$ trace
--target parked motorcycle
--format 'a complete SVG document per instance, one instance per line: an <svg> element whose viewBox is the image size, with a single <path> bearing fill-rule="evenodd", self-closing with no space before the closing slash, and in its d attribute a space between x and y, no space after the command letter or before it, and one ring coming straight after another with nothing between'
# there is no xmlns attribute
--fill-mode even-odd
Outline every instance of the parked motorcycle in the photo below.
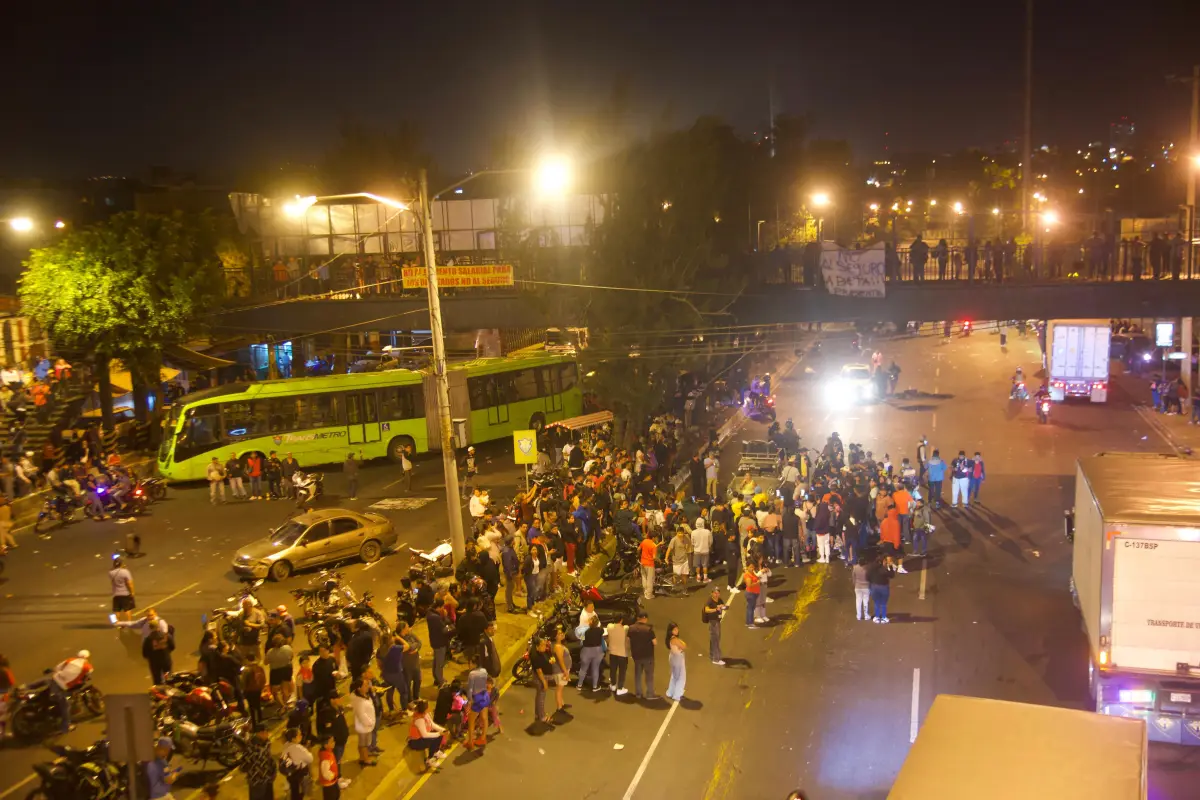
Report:
<svg viewBox="0 0 1200 800"><path fill-rule="evenodd" d="M574 604L582 607L589 602L593 603L598 613L602 610L609 610L629 615L631 619L636 618L636 614L640 610L642 598L641 594L635 590L626 590L619 593L611 594L604 593L598 588L594 586L583 586L576 581L569 586L568 593Z"/></svg>
<svg viewBox="0 0 1200 800"><path fill-rule="evenodd" d="M295 490L297 508L307 509L313 505L319 497L323 495L323 473L306 473L298 471L293 474L293 482Z"/></svg>
<svg viewBox="0 0 1200 800"><path fill-rule="evenodd" d="M80 749L66 746L54 746L50 748L57 756L53 761L34 764L33 768L41 783L27 795L27 800L104 800L126 796L127 787L123 767L108 760L108 740L99 740L89 747Z"/></svg>
<svg viewBox="0 0 1200 800"><path fill-rule="evenodd" d="M157 724L167 717L188 721L201 726L222 722L230 718L236 708L236 694L231 684L224 680L217 680L211 684L197 672L183 672L170 675L164 684L153 686L149 691L152 701L152 715Z"/></svg>
<svg viewBox="0 0 1200 800"><path fill-rule="evenodd" d="M243 588L239 594L226 598L231 607L213 609L212 613L202 618L206 628L216 631L219 640L223 642L236 643L238 635L241 629L240 618L243 600L250 599L254 607L263 607L256 593L259 587L265 583L265 579L258 579L251 582L243 582Z"/></svg>
<svg viewBox="0 0 1200 800"><path fill-rule="evenodd" d="M14 737L26 741L33 741L58 731L61 720L56 701L50 687L51 678L47 669L47 677L31 683L18 686L13 691L15 699L11 701L11 727ZM94 686L89 675L81 685L67 692L72 720L90 716L101 716L104 712L104 700L102 692Z"/></svg>
<svg viewBox="0 0 1200 800"><path fill-rule="evenodd" d="M34 525L34 531L39 534L46 533L63 527L74 520L75 514L81 504L73 498L65 493L54 492L48 497L39 513Z"/></svg>
<svg viewBox="0 0 1200 800"><path fill-rule="evenodd" d="M359 601L350 586L346 584L343 573L330 570L322 570L310 583L308 587L292 590L292 595L300 607L303 619L315 620L336 609L348 604Z"/></svg>
<svg viewBox="0 0 1200 800"><path fill-rule="evenodd" d="M159 725L159 734L171 739L176 753L189 760L202 762L202 766L212 759L228 770L238 766L245 757L250 729L250 721L244 718L203 726L166 716Z"/></svg>
<svg viewBox="0 0 1200 800"><path fill-rule="evenodd" d="M409 548L411 554L409 572L409 577L414 580L419 577L425 578L427 582L431 582L442 576L450 574L453 570L453 551L449 539L443 539L432 551L426 551L415 548Z"/></svg>

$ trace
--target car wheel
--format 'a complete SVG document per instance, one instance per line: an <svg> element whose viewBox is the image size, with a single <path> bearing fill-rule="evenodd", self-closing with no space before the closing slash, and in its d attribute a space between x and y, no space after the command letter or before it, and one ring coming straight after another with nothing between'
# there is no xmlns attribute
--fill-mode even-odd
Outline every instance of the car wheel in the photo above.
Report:
<svg viewBox="0 0 1200 800"><path fill-rule="evenodd" d="M292 572L292 566L288 561L281 560L275 562L271 567L269 571L269 576L276 581L281 581L287 579Z"/></svg>
<svg viewBox="0 0 1200 800"><path fill-rule="evenodd" d="M398 436L391 439L388 444L388 456L390 461L397 464L401 463L401 458L402 454L406 448L410 448L414 458L415 456L415 444L412 438L407 436Z"/></svg>
<svg viewBox="0 0 1200 800"><path fill-rule="evenodd" d="M381 547L379 542L374 540L369 540L362 545L360 549L359 555L362 561L369 564L379 560L381 553Z"/></svg>

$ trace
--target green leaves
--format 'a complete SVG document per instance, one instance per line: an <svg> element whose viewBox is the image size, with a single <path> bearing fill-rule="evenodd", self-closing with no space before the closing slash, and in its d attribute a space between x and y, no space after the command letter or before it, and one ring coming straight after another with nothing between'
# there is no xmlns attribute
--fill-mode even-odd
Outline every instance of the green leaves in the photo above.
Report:
<svg viewBox="0 0 1200 800"><path fill-rule="evenodd" d="M184 341L196 333L202 316L221 301L221 259L217 256L217 231L210 216L188 217L178 213L170 216L130 212L114 216L108 221L71 233L54 245L32 251L19 282L18 291L24 311L38 321L58 346L80 351L129 356L159 351L163 345Z"/></svg>

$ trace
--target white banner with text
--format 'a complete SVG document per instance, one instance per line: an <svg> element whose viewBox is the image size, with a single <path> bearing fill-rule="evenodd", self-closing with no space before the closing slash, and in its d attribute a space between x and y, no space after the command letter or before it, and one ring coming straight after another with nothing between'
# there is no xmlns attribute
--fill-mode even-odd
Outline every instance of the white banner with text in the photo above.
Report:
<svg viewBox="0 0 1200 800"><path fill-rule="evenodd" d="M825 287L830 295L878 298L885 298L885 247L883 243L878 243L868 248L859 250L846 249L830 242L823 242L820 258L820 265Z"/></svg>

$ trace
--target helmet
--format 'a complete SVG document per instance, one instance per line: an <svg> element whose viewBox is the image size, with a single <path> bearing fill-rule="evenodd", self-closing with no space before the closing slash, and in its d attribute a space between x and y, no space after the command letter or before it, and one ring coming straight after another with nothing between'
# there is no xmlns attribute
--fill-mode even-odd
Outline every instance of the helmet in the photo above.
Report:
<svg viewBox="0 0 1200 800"><path fill-rule="evenodd" d="M467 448L467 452L471 453L475 453L475 449L472 445Z"/></svg>
<svg viewBox="0 0 1200 800"><path fill-rule="evenodd" d="M277 614L283 614L287 613L287 606L281 603L276 609Z"/></svg>
<svg viewBox="0 0 1200 800"><path fill-rule="evenodd" d="M78 651L77 657L81 658L86 660L90 658L90 651L85 649Z"/></svg>

